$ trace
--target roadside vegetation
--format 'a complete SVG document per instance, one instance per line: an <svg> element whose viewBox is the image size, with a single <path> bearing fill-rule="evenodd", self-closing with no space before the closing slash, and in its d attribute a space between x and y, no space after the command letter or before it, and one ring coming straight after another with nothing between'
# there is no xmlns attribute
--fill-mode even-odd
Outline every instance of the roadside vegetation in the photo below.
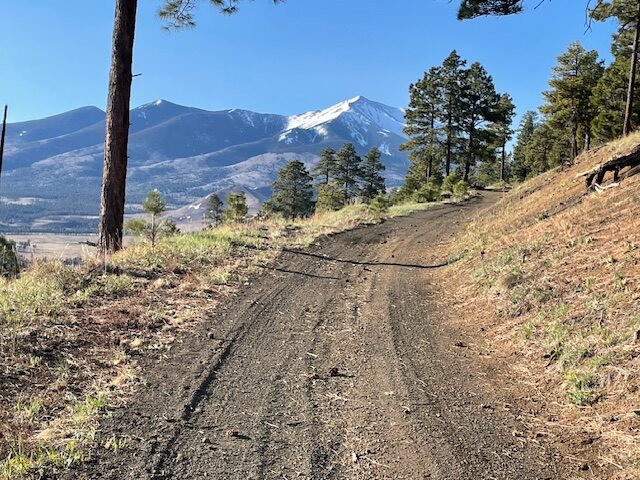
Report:
<svg viewBox="0 0 640 480"><path fill-rule="evenodd" d="M530 417L532 431L552 431L551 435L564 441L573 456L586 459L595 458L593 466L609 472L607 478L639 478L640 444L637 433L640 423L638 395L640 384L636 360L640 354L640 228L638 210L640 180L637 176L623 177L620 186L589 194L579 173L632 150L640 141L640 132L578 157L571 167L554 169L515 188L487 215L472 222L456 247L455 257L461 259L453 268L465 279L460 309L476 312L470 320L485 329L490 348L506 356L521 381L534 386L545 406L544 412Z"/></svg>

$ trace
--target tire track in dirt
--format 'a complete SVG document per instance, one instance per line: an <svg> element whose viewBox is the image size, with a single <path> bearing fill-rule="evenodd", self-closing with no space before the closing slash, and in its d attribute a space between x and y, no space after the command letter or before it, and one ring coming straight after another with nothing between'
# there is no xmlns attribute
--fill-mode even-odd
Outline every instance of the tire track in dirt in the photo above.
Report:
<svg viewBox="0 0 640 480"><path fill-rule="evenodd" d="M203 325L177 345L173 352L147 371L147 386L129 409L118 412L103 426L103 437L129 435L133 439L118 456L99 449L93 462L71 472L67 478L149 479L217 478L222 479L513 479L532 480L564 478L544 449L526 443L510 434L518 425L510 414L494 407L491 384L502 379L482 376L475 356L460 342L460 334L445 323L433 298L443 294L434 283L432 266L442 265L442 258L434 258L429 246L447 241L471 214L491 204L498 195L487 194L479 199L460 205L442 206L334 236L311 250L283 252L273 265L235 296Z"/></svg>

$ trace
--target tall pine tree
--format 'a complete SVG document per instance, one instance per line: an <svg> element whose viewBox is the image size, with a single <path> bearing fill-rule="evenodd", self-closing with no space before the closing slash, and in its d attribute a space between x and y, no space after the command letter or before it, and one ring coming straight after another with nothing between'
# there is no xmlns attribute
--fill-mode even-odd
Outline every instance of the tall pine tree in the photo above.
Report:
<svg viewBox="0 0 640 480"><path fill-rule="evenodd" d="M465 182L469 180L472 168L475 164L477 159L482 156L485 148L485 143L490 136L488 124L496 119L499 97L496 93L492 78L479 63L475 62L464 73L462 81L461 97L462 111L462 130L467 140L463 171L463 178Z"/></svg>
<svg viewBox="0 0 640 480"><path fill-rule="evenodd" d="M591 100L592 94L603 72L603 68L596 51L586 51L578 42L571 44L566 52L562 53L558 58L549 84L552 89L543 93L546 103L541 107L541 111L545 114L550 127L568 132L571 144L570 157L572 161L578 154L580 147L589 148L591 136L591 123L595 116L595 110ZM582 139L578 139L581 132Z"/></svg>
<svg viewBox="0 0 640 480"><path fill-rule="evenodd" d="M114 25L112 41L112 53L108 89L105 136L103 173L98 231L98 252L114 252L122 248L122 243L128 156L129 109L131 96L133 55L138 0L116 0ZM200 2L196 0L163 0L159 16L172 28L194 27L193 11ZM223 13L230 14L235 12L241 0L208 0L211 5L220 9ZM275 4L283 0L272 0Z"/></svg>
<svg viewBox="0 0 640 480"><path fill-rule="evenodd" d="M538 117L536 111L527 111L523 116L519 128L515 146L513 152L513 161L511 167L511 174L517 180L524 181L532 171L532 169L528 162L527 151L531 143L534 132L538 123Z"/></svg>
<svg viewBox="0 0 640 480"><path fill-rule="evenodd" d="M377 147L373 147L364 157L360 169L360 177L361 183L360 192L363 198L367 200L371 200L377 196L385 193L385 179L380 173L386 169L381 160L382 156L381 152Z"/></svg>
<svg viewBox="0 0 640 480"><path fill-rule="evenodd" d="M637 92L637 72L638 56L640 52L640 0L600 0L590 12L591 18L601 21L605 21L614 18L618 21L619 28L613 39L613 49L616 59L624 58L628 59L627 68L628 72L627 81L627 91L625 97L625 106L622 129L625 136L638 124L634 124L634 108Z"/></svg>
<svg viewBox="0 0 640 480"><path fill-rule="evenodd" d="M353 144L347 143L339 150L336 156L336 168L335 181L343 190L346 199L350 199L357 195L358 191L358 180L360 176L360 168L362 159L357 153Z"/></svg>
<svg viewBox="0 0 640 480"><path fill-rule="evenodd" d="M458 19L468 19L486 15L509 15L522 12L523 6L523 0L462 0L459 8L458 15Z"/></svg>
<svg viewBox="0 0 640 480"><path fill-rule="evenodd" d="M506 180L507 143L513 135L513 131L511 126L515 115L515 107L512 98L509 94L502 94L499 99L496 112L496 119L490 127L493 135L495 144L500 150L500 165L498 178L502 181Z"/></svg>
<svg viewBox="0 0 640 480"><path fill-rule="evenodd" d="M411 172L420 183L428 183L434 171L434 163L440 154L439 129L438 119L441 115L443 104L440 69L433 66L420 81L410 86L410 103L405 113L406 125L404 130L409 139L400 149L410 150L410 159L412 163Z"/></svg>
<svg viewBox="0 0 640 480"><path fill-rule="evenodd" d="M461 148L460 125L462 114L461 96L462 80L466 63L454 49L443 62L440 71L440 81L442 92L443 106L440 112L440 120L442 125L443 143L445 151L445 175L448 176L451 172L451 167L456 153Z"/></svg>

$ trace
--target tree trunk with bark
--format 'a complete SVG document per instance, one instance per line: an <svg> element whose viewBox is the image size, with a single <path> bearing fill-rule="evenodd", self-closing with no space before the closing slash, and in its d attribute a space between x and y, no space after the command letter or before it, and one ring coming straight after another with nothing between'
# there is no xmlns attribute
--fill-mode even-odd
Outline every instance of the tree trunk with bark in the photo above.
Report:
<svg viewBox="0 0 640 480"><path fill-rule="evenodd" d="M630 65L630 70L627 94L623 132L624 137L632 131L632 125L633 103L635 92L636 73L637 69L638 54L640 46L640 0L638 0L638 5L635 28L634 40Z"/></svg>
<svg viewBox="0 0 640 480"><path fill-rule="evenodd" d="M112 62L110 71L106 121L103 176L99 228L98 253L108 252L112 253L122 248L126 179L128 156L127 150L128 144L130 99L131 93L133 52L137 5L137 0L116 0L115 18L113 36Z"/></svg>
<svg viewBox="0 0 640 480"><path fill-rule="evenodd" d="M0 176L2 172L5 142L6 132L7 121L8 105L4 105L4 109L2 125L2 130L0 134Z"/></svg>
<svg viewBox="0 0 640 480"><path fill-rule="evenodd" d="M571 163L575 160L578 155L578 146L577 133L578 127L577 123L573 122L575 123L572 126L571 135L572 133L572 138Z"/></svg>
<svg viewBox="0 0 640 480"><path fill-rule="evenodd" d="M501 181L505 181L505 177L506 159L506 142L503 142L501 154L501 160L500 179Z"/></svg>
<svg viewBox="0 0 640 480"><path fill-rule="evenodd" d="M450 172L451 163L452 157L452 140L451 136L453 120L450 113L448 117L447 129L446 152L445 176L449 176Z"/></svg>

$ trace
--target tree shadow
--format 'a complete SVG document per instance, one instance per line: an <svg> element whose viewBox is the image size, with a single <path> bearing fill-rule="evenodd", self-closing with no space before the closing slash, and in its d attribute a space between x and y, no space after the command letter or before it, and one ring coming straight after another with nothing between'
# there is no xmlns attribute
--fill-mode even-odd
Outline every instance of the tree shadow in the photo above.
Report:
<svg viewBox="0 0 640 480"><path fill-rule="evenodd" d="M327 255L314 254L314 253L288 249L284 248L283 252L320 259L321 260L330 261L347 264L367 266L382 266L406 268L427 269L435 269L444 267L450 264L450 261L446 261L438 264L430 265L412 264L408 263L386 262L363 261L357 260L349 260L331 257Z"/></svg>

